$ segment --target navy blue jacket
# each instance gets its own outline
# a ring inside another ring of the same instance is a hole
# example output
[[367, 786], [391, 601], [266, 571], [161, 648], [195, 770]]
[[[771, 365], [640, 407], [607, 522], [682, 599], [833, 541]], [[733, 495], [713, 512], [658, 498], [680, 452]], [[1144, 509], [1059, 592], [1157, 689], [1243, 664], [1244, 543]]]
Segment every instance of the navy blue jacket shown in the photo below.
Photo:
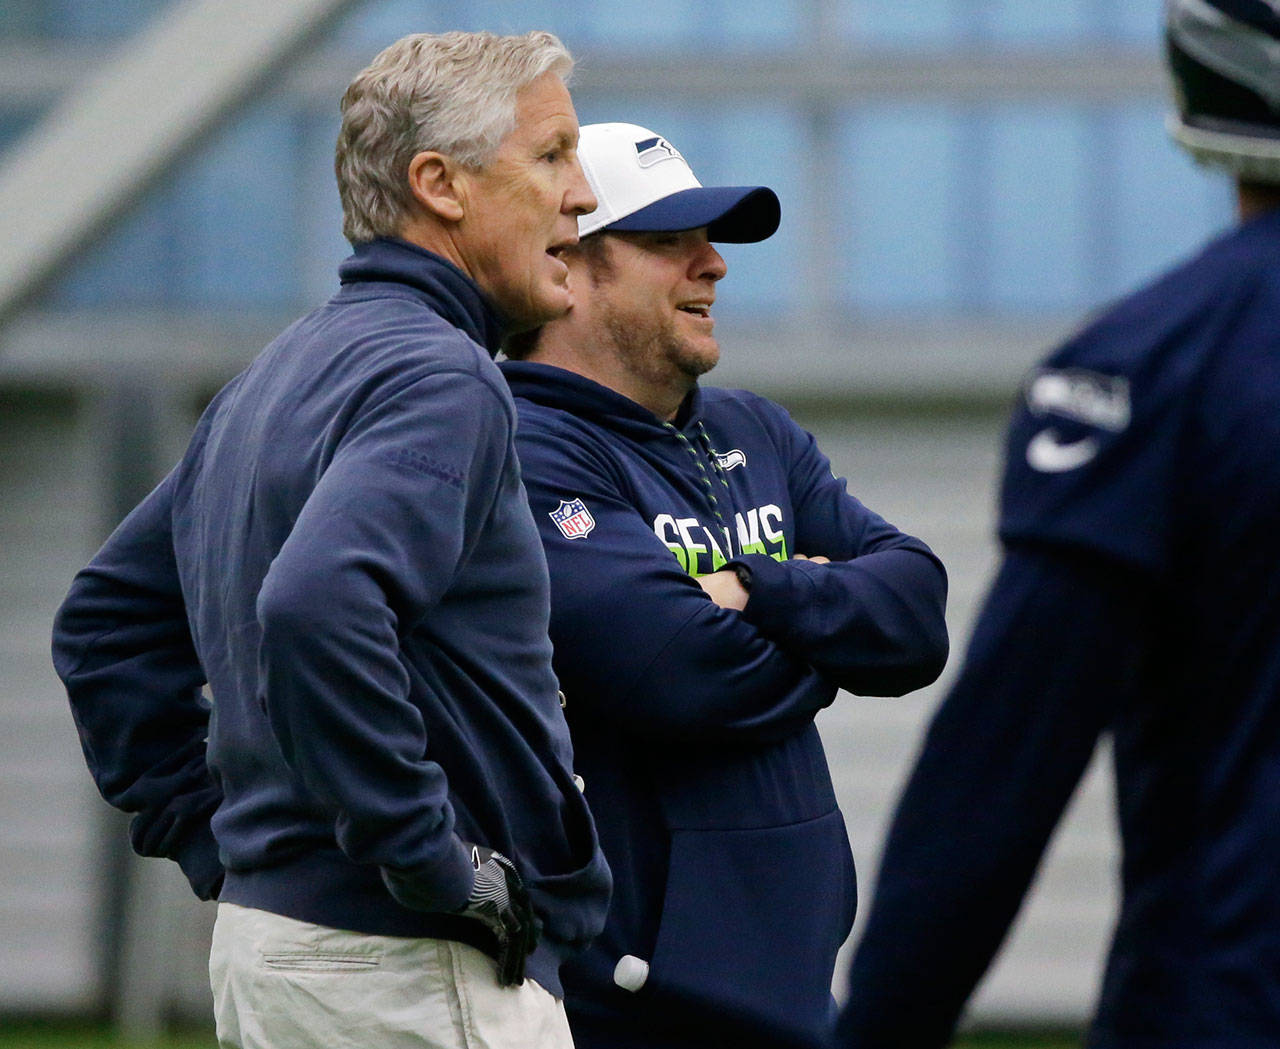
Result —
[[445, 937], [493, 947], [480, 923], [451, 914], [465, 904], [474, 880], [464, 841], [486, 844], [513, 858], [544, 923], [543, 944], [529, 962], [529, 974], [557, 994], [561, 958], [583, 946], [602, 926], [610, 883], [588, 810], [572, 779], [570, 742], [551, 666], [546, 564], [522, 489], [513, 442], [514, 406], [491, 357], [501, 334], [497, 318], [474, 282], [444, 260], [403, 242], [386, 240], [362, 246], [341, 267], [342, 288], [333, 299], [286, 330], [206, 409], [183, 460], [117, 530], [74, 583], [57, 619], [53, 646], [92, 773], [107, 800], [131, 813], [137, 851], [177, 859], [202, 897], [213, 894], [225, 867], [220, 899], [332, 927], [377, 934]]
[[979, 619], [962, 675], [938, 712], [894, 819], [865, 936], [856, 955], [839, 1042], [846, 1047], [942, 1047], [1015, 914], [1043, 849], [1102, 732], [1113, 734], [1123, 858], [1121, 906], [1089, 1045], [1098, 1049], [1259, 1049], [1280, 1043], [1280, 441], [1280, 210], [1243, 225], [1085, 328], [1031, 375], [1009, 431], [1000, 531], [1007, 555]]
[[[945, 573], [926, 545], [898, 531], [849, 495], [814, 442], [779, 406], [745, 391], [694, 390], [671, 426], [630, 400], [572, 372], [534, 363], [503, 363], [521, 417], [517, 441], [534, 516], [543, 536], [552, 577], [552, 637], [580, 769], [617, 885], [608, 925], [588, 953], [565, 968], [566, 1003], [579, 1047], [706, 1044], [707, 1027], [725, 1044], [812, 1045], [832, 1022], [831, 980], [835, 954], [849, 930], [857, 903], [853, 864], [814, 719], [842, 687], [865, 694], [899, 694], [931, 682], [945, 663]], [[755, 582], [744, 614], [717, 607], [694, 580], [731, 560], [750, 566]], [[614, 964], [629, 953], [650, 963], [649, 982], [635, 995], [613, 985]], [[795, 553], [830, 556], [831, 566], [789, 560]]]

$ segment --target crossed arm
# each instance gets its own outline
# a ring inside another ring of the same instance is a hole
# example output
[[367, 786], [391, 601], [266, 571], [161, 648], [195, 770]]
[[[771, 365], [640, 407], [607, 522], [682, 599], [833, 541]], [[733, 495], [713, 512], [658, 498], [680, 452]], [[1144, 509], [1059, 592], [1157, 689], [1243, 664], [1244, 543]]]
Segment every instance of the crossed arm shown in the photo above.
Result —
[[[870, 694], [894, 694], [932, 681], [946, 660], [945, 573], [924, 544], [900, 533], [848, 495], [823, 458], [793, 468], [796, 542], [810, 554], [781, 564], [762, 554], [736, 559], [753, 573], [749, 601], [732, 570], [693, 579], [685, 573], [632, 501], [624, 485], [589, 447], [522, 421], [517, 441], [533, 512], [543, 536], [552, 578], [552, 632], [560, 677], [578, 707], [590, 707], [634, 733], [680, 739], [777, 739], [799, 730], [844, 687]], [[559, 533], [548, 516], [568, 494], [583, 498], [597, 524], [587, 540], [572, 540]]]
[[[731, 569], [722, 569], [710, 574], [698, 577], [697, 581], [707, 595], [720, 607], [742, 612], [749, 598], [749, 593], [738, 573]], [[793, 560], [810, 561], [816, 564], [830, 564], [830, 559], [819, 554], [811, 557], [801, 554], [794, 554]]]
[[168, 857], [179, 863], [199, 898], [216, 897], [224, 874], [209, 822], [222, 797], [205, 762], [210, 707], [201, 692], [206, 679], [192, 642], [173, 553], [170, 524], [173, 478], [171, 474], [118, 528], [92, 563], [76, 578], [55, 622], [53, 649], [54, 667], [65, 682], [86, 761], [104, 799], [131, 814], [132, 847], [141, 855]]

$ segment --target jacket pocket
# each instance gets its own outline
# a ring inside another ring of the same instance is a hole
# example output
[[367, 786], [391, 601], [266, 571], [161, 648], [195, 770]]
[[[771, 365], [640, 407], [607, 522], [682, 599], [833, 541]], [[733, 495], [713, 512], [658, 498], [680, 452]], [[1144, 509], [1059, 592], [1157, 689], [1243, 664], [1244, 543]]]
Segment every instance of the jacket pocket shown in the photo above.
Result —
[[857, 900], [854, 869], [843, 819], [838, 809], [818, 818], [790, 825], [762, 829], [673, 831], [666, 893], [651, 970], [652, 993], [666, 992], [692, 1006], [758, 1021], [766, 1028], [822, 1033], [831, 1020], [833, 1005], [830, 990], [836, 954], [851, 929]]
[[292, 951], [264, 952], [261, 956], [261, 963], [264, 969], [271, 971], [318, 973], [366, 972], [378, 969], [380, 964], [379, 958], [368, 954], [328, 952]]

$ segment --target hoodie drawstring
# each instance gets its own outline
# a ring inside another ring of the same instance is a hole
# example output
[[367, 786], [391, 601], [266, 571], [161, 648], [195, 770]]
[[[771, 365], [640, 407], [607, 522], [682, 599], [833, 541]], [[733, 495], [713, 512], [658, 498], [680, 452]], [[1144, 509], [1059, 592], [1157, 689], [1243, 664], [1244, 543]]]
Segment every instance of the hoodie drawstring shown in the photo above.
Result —
[[722, 488], [729, 511], [729, 521], [725, 518], [715, 486], [707, 469], [693, 442], [672, 423], [664, 421], [663, 425], [689, 453], [695, 463], [711, 509], [726, 536], [729, 558], [734, 557], [734, 537], [733, 520], [735, 508], [725, 469], [720, 464], [716, 452], [701, 420], [696, 423], [696, 434], [711, 468]]

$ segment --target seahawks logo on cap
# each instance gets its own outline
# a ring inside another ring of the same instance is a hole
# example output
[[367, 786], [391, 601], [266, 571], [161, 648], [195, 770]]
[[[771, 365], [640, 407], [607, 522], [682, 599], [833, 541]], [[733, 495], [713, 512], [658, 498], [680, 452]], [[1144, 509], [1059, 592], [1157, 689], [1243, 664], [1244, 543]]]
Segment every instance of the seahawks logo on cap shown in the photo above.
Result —
[[683, 156], [666, 140], [659, 135], [636, 142], [635, 146], [639, 164], [641, 168], [649, 168], [665, 160], [676, 159], [684, 161]]

